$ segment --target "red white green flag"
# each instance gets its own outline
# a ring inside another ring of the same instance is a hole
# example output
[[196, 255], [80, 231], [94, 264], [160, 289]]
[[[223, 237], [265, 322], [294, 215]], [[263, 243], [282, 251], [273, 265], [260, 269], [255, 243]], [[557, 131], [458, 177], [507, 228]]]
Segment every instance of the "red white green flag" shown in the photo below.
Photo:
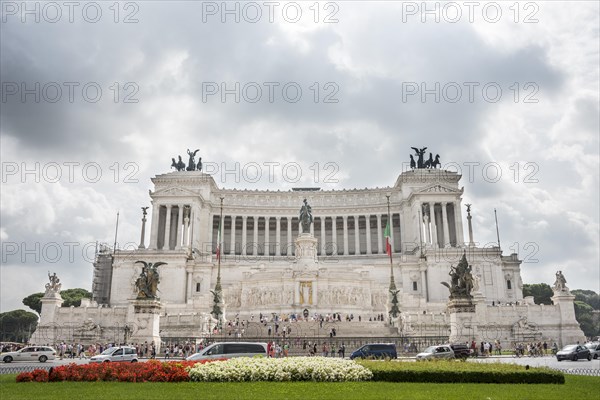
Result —
[[388, 219], [384, 233], [384, 234], [386, 241], [386, 252], [391, 258], [392, 253], [391, 236], [390, 222], [388, 217]]
[[216, 256], [218, 262], [220, 260], [221, 246], [221, 222], [219, 222], [218, 234], [217, 239], [217, 241]]

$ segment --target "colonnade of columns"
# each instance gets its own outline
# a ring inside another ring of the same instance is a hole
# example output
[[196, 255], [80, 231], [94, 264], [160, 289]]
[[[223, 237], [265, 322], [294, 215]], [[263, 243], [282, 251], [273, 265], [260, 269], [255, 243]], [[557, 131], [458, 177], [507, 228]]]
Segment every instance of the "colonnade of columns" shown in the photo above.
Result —
[[[271, 216], [224, 215], [222, 225], [222, 245], [224, 254], [231, 254], [261, 256], [280, 256], [293, 255], [295, 250], [294, 241], [301, 232], [301, 227], [297, 217]], [[311, 226], [311, 233], [319, 240], [318, 249], [318, 254], [337, 255], [381, 254], [385, 252], [384, 228], [387, 223], [388, 214], [373, 214], [369, 215], [348, 215], [315, 217]], [[400, 252], [401, 247], [400, 238], [400, 215], [396, 213], [392, 215], [391, 235], [393, 252]], [[209, 238], [212, 238], [212, 249], [214, 254], [217, 246], [217, 233], [219, 225], [219, 216], [215, 214], [209, 227]]]
[[459, 201], [453, 201], [451, 202], [444, 201], [440, 202], [422, 202], [421, 205], [423, 220], [423, 229], [420, 230], [424, 244], [436, 248], [455, 247], [463, 245], [462, 220]]
[[150, 244], [148, 248], [162, 250], [178, 250], [190, 245], [191, 239], [191, 223], [193, 216], [192, 208], [188, 205], [184, 204], [173, 204], [171, 205], [161, 205], [153, 207], [151, 229]]

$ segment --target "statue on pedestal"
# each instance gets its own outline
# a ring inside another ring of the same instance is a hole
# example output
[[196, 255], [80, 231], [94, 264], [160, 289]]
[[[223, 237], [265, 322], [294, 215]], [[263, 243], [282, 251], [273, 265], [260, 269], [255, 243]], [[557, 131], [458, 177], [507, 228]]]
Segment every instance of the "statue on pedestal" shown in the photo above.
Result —
[[168, 264], [164, 262], [148, 263], [144, 261], [136, 261], [136, 264], [140, 263], [144, 265], [140, 274], [135, 283], [135, 285], [138, 291], [137, 295], [137, 299], [157, 299], [157, 286], [160, 281], [159, 279], [158, 266]]
[[46, 293], [46, 294], [51, 293], [59, 293], [62, 285], [59, 278], [57, 276], [54, 272], [51, 276], [49, 271], [48, 273], [48, 277], [50, 282], [45, 285]]
[[449, 288], [450, 292], [450, 299], [471, 299], [472, 297], [471, 293], [475, 284], [472, 272], [472, 267], [468, 263], [466, 259], [466, 251], [463, 255], [456, 268], [452, 266], [449, 273], [451, 280], [450, 284], [446, 282], [440, 282], [445, 286]]
[[300, 211], [299, 218], [302, 228], [302, 233], [306, 233], [310, 232], [310, 226], [313, 221], [312, 210], [311, 206], [307, 203], [307, 199], [304, 199], [303, 202], [304, 203]]
[[556, 292], [567, 292], [568, 294], [569, 290], [566, 284], [566, 279], [562, 273], [562, 271], [557, 271], [555, 275], [556, 275], [556, 279], [553, 286], [553, 290]]

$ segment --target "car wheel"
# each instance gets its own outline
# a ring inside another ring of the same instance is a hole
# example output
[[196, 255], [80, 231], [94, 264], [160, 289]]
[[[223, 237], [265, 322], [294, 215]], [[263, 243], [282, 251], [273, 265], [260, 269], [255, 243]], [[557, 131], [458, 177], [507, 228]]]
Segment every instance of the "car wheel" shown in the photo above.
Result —
[[6, 363], [9, 363], [13, 361], [13, 358], [11, 356], [8, 356], [4, 357], [3, 361]]
[[593, 358], [594, 359], [598, 359], [598, 354], [595, 354]]
[[578, 356], [577, 355], [573, 355], [572, 360], [573, 361], [578, 361]]
[[130, 363], [135, 363], [139, 360], [136, 359], [134, 359], [130, 361], [132, 362]]
[[39, 361], [42, 363], [45, 363], [47, 360], [48, 359], [47, 356], [43, 355], [39, 357]]
[[592, 354], [588, 355], [587, 360], [590, 361], [592, 360], [592, 356], [591, 355]]
[[109, 360], [105, 360], [104, 363], [108, 363], [111, 361]]
[[563, 361], [561, 359], [557, 358], [557, 360], [558, 362]]

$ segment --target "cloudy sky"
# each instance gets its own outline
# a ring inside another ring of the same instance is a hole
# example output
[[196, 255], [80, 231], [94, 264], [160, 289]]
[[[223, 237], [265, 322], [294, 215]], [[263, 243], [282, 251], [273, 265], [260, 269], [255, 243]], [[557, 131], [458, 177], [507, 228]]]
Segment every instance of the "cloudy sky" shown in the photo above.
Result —
[[[71, 8], [60, 3], [22, 2], [2, 1], [1, 42], [1, 234], [2, 246], [0, 312], [22, 307], [21, 298], [44, 289], [48, 270], [58, 272], [64, 288], [91, 287], [93, 249], [96, 241], [113, 243], [116, 212], [120, 211], [119, 244], [139, 241], [140, 207], [149, 205], [150, 176], [170, 171], [171, 158], [198, 147], [206, 169], [213, 173], [218, 185], [226, 188], [285, 189], [298, 185], [335, 189], [391, 186], [405, 166], [412, 147], [428, 147], [448, 169], [463, 173], [464, 203], [473, 203], [475, 240], [483, 245], [495, 241], [494, 207], [498, 212], [503, 253], [519, 252], [524, 283], [553, 282], [555, 270], [562, 269], [570, 287], [600, 291], [599, 228], [599, 2], [502, 2], [498, 3], [346, 2], [249, 3], [140, 1], [126, 2], [78, 2]], [[261, 166], [262, 177], [255, 179], [256, 164]], [[289, 167], [301, 165], [299, 177]], [[240, 173], [223, 175], [223, 169], [236, 170]]]

